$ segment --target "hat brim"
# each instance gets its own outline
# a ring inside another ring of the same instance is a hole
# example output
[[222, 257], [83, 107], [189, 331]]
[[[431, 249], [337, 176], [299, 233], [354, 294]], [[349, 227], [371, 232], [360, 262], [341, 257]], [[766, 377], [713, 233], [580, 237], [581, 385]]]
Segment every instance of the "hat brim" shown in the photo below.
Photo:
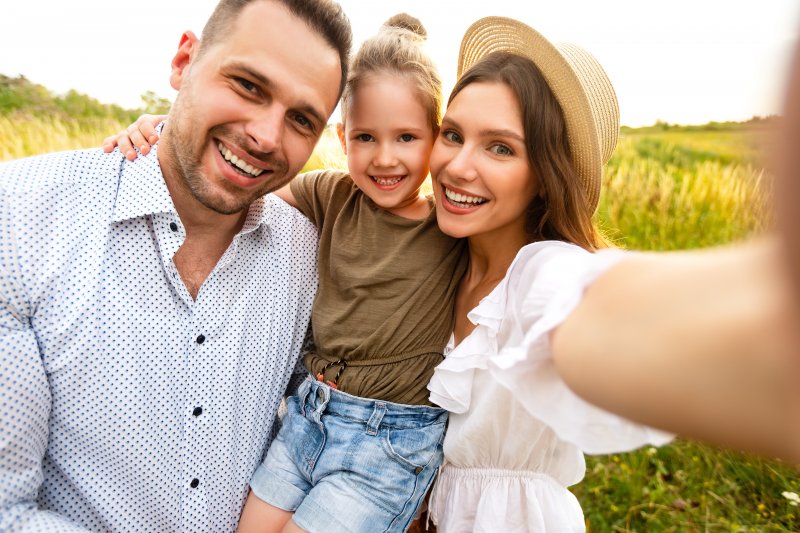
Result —
[[[619, 126], [619, 111], [615, 93], [609, 79], [595, 58], [579, 47], [566, 44], [556, 46], [535, 30], [517, 20], [504, 17], [486, 17], [474, 23], [467, 31], [462, 41], [458, 61], [458, 77], [483, 57], [494, 52], [509, 52], [530, 59], [541, 72], [560, 105], [564, 116], [573, 165], [583, 184], [589, 207], [593, 212], [598, 204], [603, 166], [611, 156], [618, 136]], [[576, 73], [576, 64], [584, 75], [579, 77]], [[590, 91], [584, 83], [593, 83]]]

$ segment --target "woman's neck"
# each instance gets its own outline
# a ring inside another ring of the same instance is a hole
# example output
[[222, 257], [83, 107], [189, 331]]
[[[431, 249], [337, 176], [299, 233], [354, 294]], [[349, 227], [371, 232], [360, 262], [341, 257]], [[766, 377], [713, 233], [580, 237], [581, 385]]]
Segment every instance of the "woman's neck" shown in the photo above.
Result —
[[470, 286], [483, 285], [493, 282], [492, 288], [505, 276], [508, 269], [519, 251], [527, 242], [527, 237], [522, 233], [513, 232], [502, 236], [490, 235], [473, 236], [468, 239], [469, 245], [469, 268], [464, 278], [471, 281]]

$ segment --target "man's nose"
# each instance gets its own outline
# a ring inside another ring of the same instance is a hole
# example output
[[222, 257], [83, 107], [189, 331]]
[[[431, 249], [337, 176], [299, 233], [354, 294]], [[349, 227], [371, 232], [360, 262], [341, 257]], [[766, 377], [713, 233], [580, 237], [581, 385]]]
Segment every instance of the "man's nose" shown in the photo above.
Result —
[[285, 127], [284, 112], [277, 106], [270, 106], [256, 112], [247, 123], [246, 132], [250, 138], [257, 150], [268, 153], [275, 152], [281, 148]]

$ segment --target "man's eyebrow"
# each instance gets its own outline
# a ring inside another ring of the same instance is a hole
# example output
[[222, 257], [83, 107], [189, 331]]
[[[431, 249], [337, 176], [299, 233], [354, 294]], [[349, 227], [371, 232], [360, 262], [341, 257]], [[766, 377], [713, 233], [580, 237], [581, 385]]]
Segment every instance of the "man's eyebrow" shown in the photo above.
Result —
[[[245, 63], [239, 62], [232, 62], [227, 65], [228, 69], [241, 72], [251, 78], [259, 84], [268, 88], [274, 85], [270, 79], [260, 72], [255, 70]], [[311, 118], [320, 124], [325, 124], [327, 120], [312, 104], [305, 104], [296, 109], [303, 113], [311, 116]]]

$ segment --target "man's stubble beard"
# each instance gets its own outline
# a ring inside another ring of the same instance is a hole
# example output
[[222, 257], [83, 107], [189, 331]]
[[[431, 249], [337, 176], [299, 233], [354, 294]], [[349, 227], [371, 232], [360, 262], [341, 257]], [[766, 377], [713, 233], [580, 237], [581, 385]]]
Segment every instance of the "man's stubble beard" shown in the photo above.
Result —
[[[172, 120], [167, 123], [173, 156], [171, 162], [172, 174], [180, 180], [183, 187], [190, 193], [192, 197], [205, 207], [220, 214], [229, 215], [239, 213], [250, 206], [254, 201], [284, 185], [290, 178], [286, 161], [271, 154], [254, 154], [252, 150], [245, 149], [246, 143], [240, 136], [229, 132], [225, 126], [220, 125], [212, 127], [205, 135], [201, 142], [193, 142], [193, 138], [197, 136], [189, 124], [185, 124], [183, 120]], [[211, 138], [221, 138], [237, 146], [259, 160], [269, 163], [273, 170], [271, 177], [258, 188], [251, 190], [238, 189], [231, 195], [215, 194], [208, 185], [214, 180], [203, 175], [202, 160], [204, 149], [210, 145]], [[176, 100], [175, 105], [180, 107], [176, 110], [175, 116], [192, 117], [191, 108]]]

